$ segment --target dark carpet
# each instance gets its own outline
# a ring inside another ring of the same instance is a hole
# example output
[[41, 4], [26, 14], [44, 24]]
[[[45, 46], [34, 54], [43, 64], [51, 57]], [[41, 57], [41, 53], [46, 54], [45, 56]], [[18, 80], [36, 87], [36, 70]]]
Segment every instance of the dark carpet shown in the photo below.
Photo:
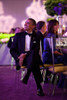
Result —
[[[53, 87], [53, 86], [47, 83], [44, 84], [43, 88], [45, 95], [46, 96], [41, 97], [37, 95], [37, 91], [35, 82], [33, 77], [31, 73], [31, 75], [28, 81], [28, 84], [26, 85], [22, 83], [20, 79], [21, 75], [21, 71], [17, 72], [14, 68], [12, 70], [10, 66], [0, 66], [0, 100], [67, 100], [67, 91], [63, 92], [63, 89], [58, 88], [56, 87], [54, 96], [51, 95]], [[51, 89], [50, 89], [47, 87], [51, 87]]]

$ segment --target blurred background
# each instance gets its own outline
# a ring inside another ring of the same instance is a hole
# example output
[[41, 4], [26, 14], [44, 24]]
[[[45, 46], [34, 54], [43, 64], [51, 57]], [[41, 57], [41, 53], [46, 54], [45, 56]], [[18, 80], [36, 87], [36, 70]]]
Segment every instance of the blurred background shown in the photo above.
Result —
[[[46, 0], [0, 0], [0, 32], [9, 32], [11, 28], [18, 27], [23, 27], [23, 25], [25, 21], [28, 17], [31, 17], [35, 19], [36, 21], [43, 20], [47, 21], [47, 17], [48, 18], [52, 17], [48, 15], [45, 9], [45, 4], [44, 6], [45, 1], [48, 1]], [[67, 16], [66, 15], [62, 15], [64, 16], [63, 19], [64, 26], [67, 26], [67, 17], [66, 19]]]

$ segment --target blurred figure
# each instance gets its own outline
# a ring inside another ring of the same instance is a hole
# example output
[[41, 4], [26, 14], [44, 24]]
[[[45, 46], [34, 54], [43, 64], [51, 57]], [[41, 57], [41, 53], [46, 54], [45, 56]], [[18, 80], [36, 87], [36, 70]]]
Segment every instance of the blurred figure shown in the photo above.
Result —
[[21, 32], [25, 31], [24, 30], [24, 28], [21, 28]]
[[[42, 52], [43, 54], [44, 48], [44, 38], [45, 38], [47, 34], [46, 29], [47, 29], [46, 24], [44, 21], [40, 21], [36, 24], [37, 34], [38, 35], [40, 42], [40, 52], [39, 53], [41, 58], [40, 63], [40, 65], [44, 66], [43, 63], [44, 65], [43, 61]], [[47, 77], [46, 75], [43, 81], [44, 83], [44, 80], [47, 81]]]
[[[52, 46], [51, 42], [50, 42], [47, 40], [51, 38], [49, 37], [53, 37], [53, 46], [54, 60], [54, 64], [58, 64], [63, 63], [65, 65], [67, 65], [67, 54], [64, 54], [60, 49], [60, 52], [57, 48], [56, 50], [56, 40], [59, 26], [59, 22], [58, 21], [54, 19], [55, 20], [50, 20], [48, 23], [48, 33], [46, 37], [45, 39], [44, 37], [44, 45], [43, 58], [43, 63], [46, 64], [53, 64], [52, 51]], [[58, 86], [62, 87], [64, 82], [60, 81]], [[61, 78], [63, 76], [62, 74]], [[62, 78], [61, 79], [62, 81]]]
[[15, 33], [15, 29], [13, 28], [12, 27], [9, 33], [9, 34], [14, 33]]
[[16, 27], [15, 30], [15, 34], [21, 32], [21, 28], [20, 27]]
[[[7, 47], [10, 49], [13, 42], [14, 36], [10, 37], [10, 38], [8, 42]], [[16, 29], [12, 28], [9, 33], [10, 34], [15, 34], [15, 30]], [[14, 59], [15, 58], [11, 57], [11, 70], [13, 67], [13, 63]]]
[[[10, 33], [14, 32], [14, 34], [16, 34], [20, 32], [21, 32], [21, 31], [20, 27], [16, 27], [15, 30], [13, 27], [10, 32]], [[14, 36], [10, 37], [10, 38], [8, 42], [8, 46], [7, 44], [8, 48], [10, 48], [13, 42]]]
[[45, 39], [44, 37], [44, 46], [43, 59], [43, 63], [46, 64], [44, 63], [48, 64], [53, 62], [52, 57], [52, 51], [50, 45], [50, 43], [48, 43], [47, 38], [53, 37], [53, 42], [54, 46], [53, 44], [54, 49], [53, 47], [54, 53], [54, 63], [62, 63], [63, 62], [63, 58], [64, 58], [62, 53], [57, 50], [56, 47], [56, 38], [58, 33], [59, 23], [57, 20], [50, 20], [48, 23], [48, 33], [46, 37]]
[[[41, 45], [40, 49], [42, 49], [42, 51], [40, 51], [41, 54], [43, 51], [43, 46], [44, 44], [43, 45], [44, 36], [45, 32], [46, 34], [46, 23], [43, 21], [39, 21], [36, 25], [37, 34], [39, 38], [40, 42], [40, 47]], [[42, 58], [42, 53], [41, 55], [41, 60]]]

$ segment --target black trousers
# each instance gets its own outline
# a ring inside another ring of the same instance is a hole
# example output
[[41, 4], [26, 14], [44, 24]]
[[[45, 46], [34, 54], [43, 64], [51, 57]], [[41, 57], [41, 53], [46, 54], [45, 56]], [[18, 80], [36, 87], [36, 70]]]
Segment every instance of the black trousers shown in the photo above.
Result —
[[23, 80], [26, 84], [27, 84], [29, 77], [31, 73], [32, 72], [34, 76], [35, 81], [37, 86], [37, 90], [38, 89], [42, 90], [42, 88], [40, 84], [43, 80], [42, 77], [41, 72], [40, 74], [40, 69], [38, 68], [39, 69], [36, 68], [37, 66], [33, 69], [34, 65], [32, 68], [28, 68], [27, 71], [27, 72]]
[[28, 67], [27, 68], [27, 73], [24, 78], [23, 80], [24, 80], [26, 84], [28, 80], [31, 73], [32, 72], [37, 86], [37, 88], [42, 89], [42, 88], [40, 84], [42, 81], [43, 83], [43, 79], [40, 71], [39, 62], [39, 58], [40, 60], [39, 55], [34, 55], [36, 54], [32, 55], [31, 57], [31, 54], [28, 58], [28, 60], [27, 58], [25, 63]]
[[[39, 55], [33, 52], [32, 52], [24, 59], [23, 66], [24, 64], [27, 68], [27, 73], [24, 78], [23, 80], [26, 84], [28, 81], [29, 77], [31, 73], [32, 72], [34, 76], [35, 81], [37, 86], [37, 88], [42, 89], [40, 84], [43, 80], [42, 77], [39, 66], [39, 62], [40, 60]], [[17, 65], [16, 69], [19, 69], [20, 68], [19, 63], [20, 62], [16, 62]]]

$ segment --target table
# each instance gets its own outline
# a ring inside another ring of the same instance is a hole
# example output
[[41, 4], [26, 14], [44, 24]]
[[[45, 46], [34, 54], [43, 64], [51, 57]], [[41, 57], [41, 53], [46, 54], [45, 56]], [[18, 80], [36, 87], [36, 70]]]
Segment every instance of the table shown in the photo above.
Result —
[[[11, 65], [11, 62], [12, 56], [11, 56], [9, 48], [7, 47], [7, 43], [2, 43], [4, 44], [0, 44], [0, 65]], [[15, 65], [15, 61], [13, 61], [13, 65]]]

